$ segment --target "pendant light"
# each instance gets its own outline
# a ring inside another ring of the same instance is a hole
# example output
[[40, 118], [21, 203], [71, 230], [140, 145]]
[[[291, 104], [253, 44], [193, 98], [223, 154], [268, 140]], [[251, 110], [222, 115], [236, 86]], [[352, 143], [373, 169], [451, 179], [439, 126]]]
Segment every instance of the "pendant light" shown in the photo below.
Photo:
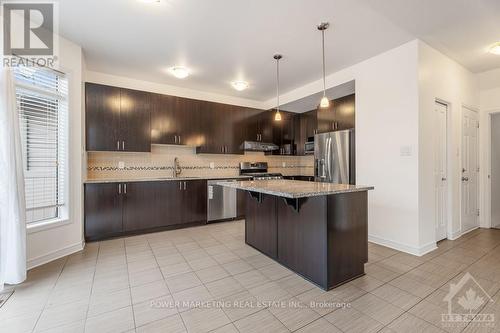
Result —
[[280, 54], [275, 54], [273, 58], [276, 60], [276, 66], [277, 72], [276, 70], [277, 78], [277, 104], [276, 111], [274, 119], [276, 121], [281, 121], [282, 119], [279, 109], [280, 105], [279, 96], [280, 96], [279, 85], [279, 62], [281, 58], [282, 60], [282, 55]]
[[327, 22], [322, 22], [324, 23], [320, 23], [317, 27], [319, 31], [320, 30], [322, 34], [322, 52], [323, 74], [323, 96], [321, 99], [320, 104], [320, 108], [325, 108], [329, 107], [330, 102], [326, 95], [326, 81], [325, 60], [325, 30], [329, 28], [329, 23]]

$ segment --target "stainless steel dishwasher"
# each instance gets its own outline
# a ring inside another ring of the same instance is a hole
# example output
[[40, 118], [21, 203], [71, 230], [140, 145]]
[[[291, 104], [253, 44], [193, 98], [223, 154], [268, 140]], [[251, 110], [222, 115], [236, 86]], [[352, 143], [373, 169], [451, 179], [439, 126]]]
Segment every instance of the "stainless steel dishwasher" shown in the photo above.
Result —
[[215, 184], [218, 182], [225, 181], [237, 181], [237, 179], [219, 179], [217, 180], [209, 180], [207, 183], [207, 196], [208, 200], [207, 219], [208, 222], [212, 222], [222, 220], [226, 220], [236, 218], [237, 214], [237, 190]]

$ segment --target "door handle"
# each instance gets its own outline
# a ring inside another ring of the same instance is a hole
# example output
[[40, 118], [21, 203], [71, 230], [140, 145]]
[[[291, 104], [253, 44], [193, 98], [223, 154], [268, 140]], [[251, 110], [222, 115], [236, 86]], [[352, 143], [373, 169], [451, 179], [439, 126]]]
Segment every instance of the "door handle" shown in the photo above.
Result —
[[127, 194], [127, 184], [124, 184], [124, 194]]
[[440, 180], [445, 181], [448, 179], [446, 177], [441, 177], [443, 178]]
[[121, 194], [121, 184], [118, 184], [118, 194]]

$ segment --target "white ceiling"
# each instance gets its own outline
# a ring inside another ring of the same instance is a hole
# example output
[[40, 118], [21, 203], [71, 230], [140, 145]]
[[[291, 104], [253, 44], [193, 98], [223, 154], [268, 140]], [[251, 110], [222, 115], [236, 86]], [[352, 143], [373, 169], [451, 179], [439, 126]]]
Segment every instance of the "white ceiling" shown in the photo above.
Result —
[[[327, 73], [332, 73], [404, 43], [417, 37], [452, 57], [475, 72], [500, 66], [500, 58], [485, 54], [484, 47], [500, 38], [500, 0], [259, 0], [164, 0], [159, 4], [145, 4], [136, 0], [62, 0], [59, 5], [61, 34], [83, 47], [88, 70], [101, 72], [260, 101], [266, 101], [275, 95], [275, 64], [273, 54], [282, 52], [281, 71], [281, 91], [286, 92], [321, 78], [321, 36], [315, 27], [320, 21], [329, 21], [332, 26], [326, 33]], [[174, 65], [184, 65], [192, 69], [192, 75], [184, 80], [179, 80], [167, 74], [166, 69]], [[249, 80], [250, 88], [242, 92], [235, 91], [228, 83], [237, 79]]]

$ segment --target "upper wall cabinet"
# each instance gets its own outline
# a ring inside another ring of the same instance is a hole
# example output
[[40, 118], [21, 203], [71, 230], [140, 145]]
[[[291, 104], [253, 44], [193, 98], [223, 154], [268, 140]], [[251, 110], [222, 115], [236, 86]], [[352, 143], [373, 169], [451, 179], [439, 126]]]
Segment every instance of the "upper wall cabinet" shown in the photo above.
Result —
[[145, 92], [113, 87], [90, 83], [86, 83], [86, 149], [89, 151], [116, 151], [139, 152], [147, 152], [151, 151], [151, 133], [150, 94]]
[[328, 109], [317, 109], [317, 132], [320, 133], [353, 128], [355, 127], [355, 95], [354, 94], [336, 99], [331, 102]]

